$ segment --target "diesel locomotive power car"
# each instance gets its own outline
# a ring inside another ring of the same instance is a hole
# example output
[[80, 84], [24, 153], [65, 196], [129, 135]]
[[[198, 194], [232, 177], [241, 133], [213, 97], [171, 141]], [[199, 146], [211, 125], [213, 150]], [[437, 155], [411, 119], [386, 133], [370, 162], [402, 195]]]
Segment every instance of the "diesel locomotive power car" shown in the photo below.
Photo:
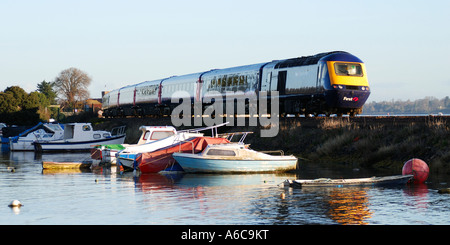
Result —
[[[362, 112], [362, 108], [370, 94], [370, 90], [364, 63], [357, 57], [349, 53], [341, 51], [334, 51], [315, 55], [237, 67], [224, 69], [216, 69], [204, 72], [166, 78], [127, 86], [111, 91], [103, 96], [103, 104], [104, 116], [109, 117], [153, 115], [170, 115], [172, 110], [179, 104], [170, 102], [175, 92], [183, 91], [184, 99], [190, 99], [192, 104], [196, 101], [204, 101], [209, 92], [222, 93], [225, 103], [226, 93], [239, 91], [246, 95], [253, 94], [257, 100], [260, 92], [267, 92], [268, 96], [277, 94], [279, 101], [279, 115], [293, 114], [298, 115], [324, 114], [328, 116], [332, 114], [353, 116]], [[271, 93], [275, 90], [279, 93]]]

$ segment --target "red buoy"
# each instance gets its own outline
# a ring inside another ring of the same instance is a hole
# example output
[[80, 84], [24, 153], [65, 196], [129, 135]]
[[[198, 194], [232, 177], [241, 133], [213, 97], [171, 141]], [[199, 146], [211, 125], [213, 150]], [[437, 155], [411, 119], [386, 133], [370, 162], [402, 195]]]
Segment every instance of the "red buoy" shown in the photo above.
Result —
[[404, 164], [404, 165], [402, 169], [402, 174], [405, 175], [414, 175], [413, 180], [414, 183], [421, 183], [425, 182], [428, 177], [429, 173], [429, 168], [427, 164], [422, 160], [420, 159], [414, 158], [409, 160]]

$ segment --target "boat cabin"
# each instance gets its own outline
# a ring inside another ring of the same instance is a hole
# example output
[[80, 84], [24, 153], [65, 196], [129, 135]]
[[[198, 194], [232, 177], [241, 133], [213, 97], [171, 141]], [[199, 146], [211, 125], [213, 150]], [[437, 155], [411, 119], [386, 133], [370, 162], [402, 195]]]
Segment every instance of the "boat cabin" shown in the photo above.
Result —
[[175, 128], [171, 126], [142, 126], [138, 129], [143, 132], [142, 133], [137, 144], [139, 145], [151, 142], [165, 138], [178, 134]]
[[233, 143], [234, 142], [226, 144], [211, 144], [207, 146], [203, 152], [198, 155], [205, 158], [222, 159], [232, 158], [239, 159], [253, 158], [255, 157], [260, 158], [259, 153], [248, 148], [249, 144]]
[[242, 149], [245, 147], [243, 146], [235, 147], [213, 146], [208, 146], [208, 147], [204, 154], [206, 156], [238, 156], [238, 149]]
[[109, 138], [111, 137], [111, 133], [107, 131], [94, 131], [91, 125], [91, 123], [70, 123], [64, 125], [64, 140], [91, 140]]

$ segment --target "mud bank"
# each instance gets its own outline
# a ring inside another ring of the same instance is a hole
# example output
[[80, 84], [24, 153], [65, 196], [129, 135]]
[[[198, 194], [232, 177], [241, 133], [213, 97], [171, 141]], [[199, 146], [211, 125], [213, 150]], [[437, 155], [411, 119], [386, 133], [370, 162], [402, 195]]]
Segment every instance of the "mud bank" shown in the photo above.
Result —
[[[279, 122], [279, 133], [274, 137], [268, 138], [260, 137], [262, 126], [244, 127], [220, 127], [219, 133], [243, 131], [250, 131], [255, 132], [248, 136], [246, 140], [254, 150], [282, 150], [287, 154], [295, 154], [302, 162], [332, 164], [359, 168], [391, 169], [400, 172], [404, 162], [412, 158], [420, 158], [427, 162], [431, 172], [450, 174], [450, 119], [446, 117], [367, 117], [345, 118], [330, 118], [319, 117], [315, 118], [281, 118]], [[121, 125], [127, 125], [127, 134], [126, 143], [136, 142], [140, 135], [139, 128], [142, 125], [168, 126], [172, 125], [169, 117], [161, 118], [135, 118], [113, 119], [99, 119], [93, 122], [96, 129], [108, 129]], [[178, 129], [192, 128], [194, 127], [181, 127]]]

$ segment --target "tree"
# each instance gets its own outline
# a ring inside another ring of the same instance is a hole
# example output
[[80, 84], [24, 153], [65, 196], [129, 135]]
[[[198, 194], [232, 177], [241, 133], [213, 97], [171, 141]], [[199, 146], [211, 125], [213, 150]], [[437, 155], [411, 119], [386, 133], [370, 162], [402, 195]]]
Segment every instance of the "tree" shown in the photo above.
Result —
[[17, 110], [21, 110], [24, 106], [23, 105], [24, 103], [27, 99], [28, 94], [26, 93], [24, 89], [18, 86], [10, 86], [12, 87], [8, 87], [3, 91], [6, 93], [12, 95], [12, 98], [13, 96], [15, 102], [12, 102], [17, 106], [18, 106]]
[[88, 89], [87, 89], [91, 82], [91, 78], [84, 72], [76, 68], [73, 67], [62, 71], [56, 79], [55, 78], [54, 84], [56, 91], [71, 109], [75, 108], [76, 103], [83, 100], [89, 98], [89, 93]]
[[37, 85], [37, 91], [45, 95], [50, 103], [51, 104], [56, 104], [56, 100], [57, 95], [53, 88], [54, 87], [54, 83], [52, 82], [46, 82], [45, 80], [43, 81]]
[[48, 101], [45, 95], [41, 93], [37, 92], [32, 92], [28, 95], [20, 86], [12, 86], [7, 88], [4, 92], [0, 92], [0, 117], [2, 121], [8, 124], [25, 125], [33, 125], [42, 120], [46, 120], [50, 117], [44, 114], [39, 111], [45, 111], [45, 106], [48, 106]]
[[19, 111], [19, 107], [17, 102], [15, 99], [13, 94], [12, 93], [8, 93], [0, 92], [0, 114], [2, 118], [3, 119], [7, 117], [6, 115], [9, 113], [13, 113]]

